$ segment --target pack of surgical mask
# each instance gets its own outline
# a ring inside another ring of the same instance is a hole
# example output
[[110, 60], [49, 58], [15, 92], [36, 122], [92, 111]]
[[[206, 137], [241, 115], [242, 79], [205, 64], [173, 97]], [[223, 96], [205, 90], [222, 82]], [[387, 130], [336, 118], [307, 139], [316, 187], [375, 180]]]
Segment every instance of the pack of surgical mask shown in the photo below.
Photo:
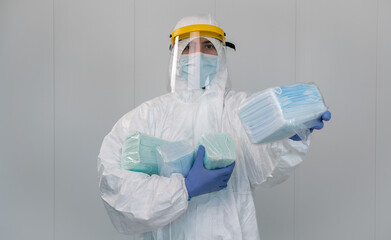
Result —
[[218, 56], [216, 55], [205, 54], [200, 52], [196, 52], [198, 53], [186, 54], [181, 55], [179, 65], [180, 63], [180, 73], [188, 83], [189, 88], [194, 89], [199, 89], [208, 86], [218, 71]]
[[297, 133], [304, 141], [309, 134], [309, 128], [314, 127], [320, 121], [321, 115], [328, 110], [322, 96], [319, 90], [315, 84], [294, 84], [294, 85], [271, 88], [265, 90], [254, 94], [247, 99], [238, 110], [238, 114], [244, 128], [249, 138], [252, 143], [262, 143], [275, 141], [291, 137]]
[[183, 141], [175, 142], [165, 144], [157, 147], [156, 152], [158, 168], [158, 174], [161, 176], [170, 177], [174, 173], [179, 173], [186, 177], [192, 166], [194, 161], [194, 151], [193, 147], [189, 144]]
[[210, 170], [222, 168], [226, 167], [231, 164], [236, 160], [236, 156], [235, 145], [233, 140], [230, 135], [226, 134], [209, 134], [207, 135], [203, 135], [199, 140], [198, 145], [203, 145], [205, 148], [204, 167]]
[[[194, 162], [195, 154], [193, 147], [185, 142], [181, 141], [177, 142], [170, 142], [137, 132], [125, 139], [123, 146], [120, 165], [122, 169], [138, 172], [142, 172], [150, 175], [155, 174], [162, 176], [169, 177], [174, 173], [179, 173], [186, 177]], [[210, 134], [200, 137], [199, 144], [205, 147], [204, 167], [211, 170], [226, 167], [235, 161], [236, 157], [235, 145], [233, 140], [228, 134]]]
[[121, 161], [120, 163], [121, 169], [124, 169], [138, 172], [142, 172], [150, 175], [154, 174], [158, 174], [158, 160], [156, 157], [156, 148], [159, 146], [169, 143], [169, 142], [164, 140], [146, 135], [139, 132], [137, 132], [125, 139], [122, 149]]

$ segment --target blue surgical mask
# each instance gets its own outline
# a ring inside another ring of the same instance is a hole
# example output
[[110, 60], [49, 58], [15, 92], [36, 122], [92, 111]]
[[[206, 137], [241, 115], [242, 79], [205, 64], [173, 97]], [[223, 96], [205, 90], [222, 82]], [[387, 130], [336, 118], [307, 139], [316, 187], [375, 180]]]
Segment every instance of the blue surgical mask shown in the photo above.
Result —
[[180, 73], [185, 79], [188, 83], [189, 87], [194, 89], [201, 88], [208, 86], [218, 71], [218, 56], [216, 55], [205, 54], [200, 52], [189, 54], [181, 55], [180, 60]]

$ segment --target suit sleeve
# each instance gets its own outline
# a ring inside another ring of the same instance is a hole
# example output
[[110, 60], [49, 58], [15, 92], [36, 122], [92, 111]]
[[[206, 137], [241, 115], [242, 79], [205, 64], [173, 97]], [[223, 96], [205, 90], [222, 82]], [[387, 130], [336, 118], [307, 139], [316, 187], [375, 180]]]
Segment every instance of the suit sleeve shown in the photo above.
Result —
[[236, 136], [240, 157], [244, 159], [244, 163], [249, 181], [253, 187], [260, 185], [264, 185], [273, 186], [287, 180], [293, 171], [293, 169], [301, 163], [309, 147], [310, 138], [305, 142], [291, 140], [288, 138], [275, 142], [260, 144], [252, 144], [249, 139], [243, 127], [238, 115], [237, 110], [244, 101], [248, 97], [247, 93], [242, 92], [236, 93], [232, 92], [227, 95], [225, 117], [228, 119], [226, 127], [231, 134]]
[[129, 113], [119, 120], [108, 135], [104, 138], [98, 158], [98, 169], [100, 194], [112, 222], [115, 227], [120, 233], [129, 234], [148, 232], [164, 226], [174, 220], [187, 210], [188, 202], [188, 195], [183, 176], [179, 174], [174, 174], [169, 178], [156, 175], [149, 176], [143, 173], [124, 170], [120, 168], [120, 161], [123, 143], [126, 137], [137, 131], [148, 132], [148, 124], [142, 115], [146, 112], [142, 109], [136, 109]]

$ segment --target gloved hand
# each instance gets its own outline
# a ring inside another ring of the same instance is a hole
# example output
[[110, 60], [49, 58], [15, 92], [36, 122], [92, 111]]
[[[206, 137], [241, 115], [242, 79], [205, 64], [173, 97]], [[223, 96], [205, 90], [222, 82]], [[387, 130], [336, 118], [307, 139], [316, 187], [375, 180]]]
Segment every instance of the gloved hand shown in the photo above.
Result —
[[185, 183], [189, 197], [189, 201], [193, 197], [204, 194], [221, 190], [227, 187], [227, 183], [230, 178], [235, 165], [235, 162], [226, 167], [221, 169], [209, 170], [205, 168], [203, 164], [204, 160], [205, 150], [204, 146], [200, 145], [198, 149], [195, 161], [186, 178], [185, 179]]
[[[329, 121], [331, 118], [331, 113], [329, 111], [325, 111], [327, 112], [323, 113], [319, 121], [314, 127], [309, 129], [311, 133], [312, 133], [314, 129], [320, 130], [321, 129], [325, 126], [324, 125], [323, 121]], [[297, 134], [289, 138], [292, 140], [296, 141], [300, 141], [302, 140]]]

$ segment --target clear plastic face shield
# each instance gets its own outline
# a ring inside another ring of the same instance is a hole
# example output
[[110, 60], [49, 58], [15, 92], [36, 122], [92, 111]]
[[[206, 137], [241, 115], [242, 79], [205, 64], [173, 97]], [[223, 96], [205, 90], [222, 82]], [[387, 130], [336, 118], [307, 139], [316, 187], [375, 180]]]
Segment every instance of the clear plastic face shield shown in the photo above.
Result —
[[[175, 92], [177, 90], [204, 90], [210, 88], [214, 80], [218, 77], [224, 55], [223, 42], [224, 40], [225, 42], [224, 33], [220, 28], [210, 25], [191, 25], [178, 29], [173, 32], [171, 45], [170, 78], [171, 92]], [[194, 31], [194, 29], [200, 28], [204, 27], [203, 31]]]
[[218, 71], [218, 54], [216, 48], [211, 41], [210, 42], [207, 38], [195, 36], [198, 34], [196, 33], [192, 33], [190, 38], [191, 40], [179, 55], [179, 68], [180, 74], [188, 84], [188, 89], [204, 89], [208, 87]]

